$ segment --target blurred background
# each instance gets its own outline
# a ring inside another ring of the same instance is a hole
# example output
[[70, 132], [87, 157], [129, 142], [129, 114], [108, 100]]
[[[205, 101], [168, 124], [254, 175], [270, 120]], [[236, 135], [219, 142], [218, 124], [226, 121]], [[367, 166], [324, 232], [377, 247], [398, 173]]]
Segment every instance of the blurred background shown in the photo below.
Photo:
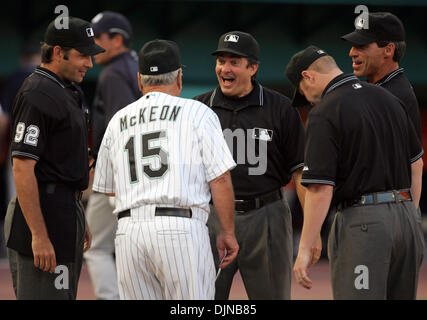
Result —
[[[370, 11], [388, 11], [398, 16], [405, 26], [407, 47], [406, 53], [400, 64], [413, 86], [419, 102], [423, 128], [423, 148], [427, 151], [427, 19], [427, 0], [395, 0], [391, 1], [375, 0], [366, 1], [332, 0], [206, 1], [202, 0], [178, 1], [95, 0], [91, 1], [32, 1], [16, 0], [2, 3], [0, 14], [0, 102], [3, 112], [0, 118], [0, 158], [0, 224], [2, 225], [8, 202], [15, 192], [11, 177], [8, 153], [8, 140], [7, 119], [14, 97], [22, 82], [39, 62], [38, 52], [47, 24], [58, 16], [54, 12], [57, 5], [64, 5], [69, 9], [69, 14], [89, 21], [98, 13], [105, 10], [117, 11], [125, 15], [131, 22], [134, 32], [133, 49], [138, 51], [145, 42], [156, 38], [174, 40], [179, 44], [184, 66], [184, 89], [181, 96], [190, 98], [214, 88], [218, 84], [214, 73], [215, 59], [210, 55], [216, 48], [220, 35], [228, 31], [239, 30], [251, 33], [260, 44], [260, 67], [257, 79], [264, 85], [291, 97], [292, 87], [283, 73], [288, 61], [293, 54], [311, 44], [315, 44], [333, 56], [343, 71], [352, 73], [349, 44], [339, 38], [354, 29], [354, 20], [359, 15], [354, 12], [357, 5], [366, 5]], [[81, 86], [86, 95], [87, 103], [91, 105], [100, 68], [95, 64], [93, 69], [89, 70]], [[294, 209], [295, 248], [298, 244], [298, 236], [302, 221], [299, 207], [296, 203], [292, 186], [287, 186], [284, 191]], [[427, 217], [427, 188], [424, 188], [420, 204], [424, 219]], [[6, 259], [2, 227], [0, 233], [0, 258]], [[305, 122], [309, 109], [299, 109], [301, 116]], [[328, 231], [328, 222], [322, 231], [326, 246], [326, 238]], [[425, 166], [423, 181], [427, 185], [427, 166]], [[423, 162], [427, 164], [426, 154]], [[427, 235], [427, 223], [424, 229]], [[327, 255], [324, 249], [323, 258]]]

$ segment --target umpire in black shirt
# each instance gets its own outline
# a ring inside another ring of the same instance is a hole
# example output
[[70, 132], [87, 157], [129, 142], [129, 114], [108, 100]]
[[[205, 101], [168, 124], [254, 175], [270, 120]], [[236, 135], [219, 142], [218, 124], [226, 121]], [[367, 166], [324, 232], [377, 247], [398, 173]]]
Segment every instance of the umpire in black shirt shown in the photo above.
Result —
[[304, 287], [311, 288], [312, 283], [308, 275], [308, 269], [312, 263], [311, 245], [319, 231], [330, 206], [335, 207], [337, 211], [331, 231], [328, 246], [334, 299], [416, 299], [418, 275], [423, 256], [424, 240], [421, 225], [421, 218], [416, 209], [420, 200], [423, 150], [414, 128], [400, 100], [381, 87], [360, 81], [353, 75], [345, 75], [337, 66], [333, 58], [317, 47], [311, 46], [292, 56], [286, 70], [287, 76], [296, 87], [294, 105], [304, 104], [305, 99], [315, 106], [310, 112], [307, 123], [306, 134], [305, 159], [301, 183], [307, 187], [304, 211], [304, 222], [298, 255], [294, 268], [296, 279]]
[[385, 88], [402, 101], [407, 112], [415, 128], [420, 141], [422, 140], [422, 129], [418, 102], [412, 86], [404, 73], [404, 68], [399, 67], [399, 63], [403, 57], [406, 50], [405, 33], [403, 24], [397, 16], [387, 12], [375, 12], [369, 13], [368, 20], [360, 19], [356, 21], [356, 29], [352, 32], [343, 36], [342, 39], [349, 42], [352, 46], [348, 55], [352, 58], [353, 64], [354, 74], [359, 77], [366, 77], [367, 81]]
[[77, 286], [81, 268], [83, 250], [90, 247], [90, 231], [85, 226], [85, 217], [80, 203], [81, 191], [88, 187], [88, 160], [87, 111], [83, 106], [82, 90], [74, 84], [81, 82], [87, 70], [92, 67], [91, 56], [104, 52], [102, 48], [95, 44], [91, 24], [78, 18], [70, 17], [68, 28], [57, 29], [54, 20], [48, 25], [42, 47], [42, 64], [24, 82], [16, 97], [12, 112], [12, 132], [11, 151], [17, 196], [10, 202], [5, 223], [5, 232], [13, 284], [17, 299], [75, 299], [77, 294]]
[[[227, 299], [235, 273], [239, 268], [249, 299], [290, 299], [290, 292], [293, 254], [291, 214], [287, 202], [282, 196], [281, 188], [293, 177], [301, 204], [304, 198], [304, 191], [299, 182], [303, 165], [304, 131], [300, 116], [287, 97], [263, 86], [255, 79], [259, 64], [259, 45], [252, 35], [239, 31], [224, 33], [220, 38], [217, 50], [212, 54], [216, 56], [216, 71], [219, 87], [195, 98], [211, 107], [218, 116], [226, 139], [237, 165], [231, 172], [235, 196], [235, 230], [240, 249], [236, 259], [222, 271], [216, 282], [216, 299]], [[217, 220], [213, 212], [208, 223], [211, 234], [212, 247], [215, 248], [216, 226]], [[316, 250], [316, 256], [320, 257], [321, 243], [319, 235]], [[214, 250], [214, 256], [217, 260], [218, 253]]]

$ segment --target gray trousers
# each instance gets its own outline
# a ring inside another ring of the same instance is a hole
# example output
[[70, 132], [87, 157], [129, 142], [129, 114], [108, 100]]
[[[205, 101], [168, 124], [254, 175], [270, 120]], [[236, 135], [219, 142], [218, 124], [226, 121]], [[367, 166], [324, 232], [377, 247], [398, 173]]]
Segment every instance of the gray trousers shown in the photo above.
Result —
[[423, 258], [424, 238], [421, 226], [421, 217], [411, 201], [398, 203], [391, 203], [347, 208], [342, 211], [337, 211], [329, 237], [328, 246], [333, 294], [334, 299], [416, 299], [419, 271]]
[[119, 293], [116, 268], [114, 240], [117, 228], [117, 217], [112, 213], [114, 209], [110, 203], [109, 197], [104, 194], [95, 192], [90, 195], [86, 210], [86, 217], [89, 228], [92, 234], [92, 244], [90, 249], [85, 252], [84, 256], [94, 290], [97, 299], [108, 300], [119, 300]]
[[[85, 233], [85, 222], [84, 213], [82, 208], [79, 203], [77, 206], [77, 211], [76, 258], [74, 263], [58, 263], [54, 273], [45, 272], [35, 267], [33, 257], [25, 256], [14, 250], [8, 248], [7, 251], [14, 290], [17, 300], [75, 300], [77, 296], [77, 291], [83, 258], [83, 248]], [[5, 234], [7, 239], [10, 232], [12, 218], [16, 201], [16, 197], [10, 201], [5, 222]]]
[[[234, 275], [239, 269], [249, 299], [264, 300], [279, 300], [290, 299], [292, 266], [293, 260], [292, 218], [289, 207], [285, 199], [268, 204], [260, 209], [250, 211], [243, 214], [235, 214], [235, 232], [240, 248], [236, 259], [222, 270], [216, 282], [216, 290], [215, 299], [220, 300], [228, 299]], [[212, 206], [208, 224], [211, 240], [211, 244], [216, 268], [219, 263], [218, 252], [216, 248], [216, 238], [219, 228], [218, 219]]]

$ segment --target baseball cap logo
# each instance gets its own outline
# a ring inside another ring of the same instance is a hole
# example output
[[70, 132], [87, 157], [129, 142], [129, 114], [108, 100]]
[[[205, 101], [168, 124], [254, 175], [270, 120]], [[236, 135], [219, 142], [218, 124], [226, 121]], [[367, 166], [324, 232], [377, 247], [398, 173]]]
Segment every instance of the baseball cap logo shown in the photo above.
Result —
[[93, 37], [94, 35], [93, 29], [91, 28], [86, 28], [86, 32], [88, 37]]
[[151, 66], [150, 69], [151, 72], [158, 72], [158, 67], [156, 66]]
[[319, 54], [320, 55], [326, 53], [322, 50], [320, 49], [316, 51], [318, 55]]
[[237, 43], [239, 39], [239, 36], [238, 35], [230, 34], [228, 35], [226, 35], [224, 39], [225, 42], [233, 42]]

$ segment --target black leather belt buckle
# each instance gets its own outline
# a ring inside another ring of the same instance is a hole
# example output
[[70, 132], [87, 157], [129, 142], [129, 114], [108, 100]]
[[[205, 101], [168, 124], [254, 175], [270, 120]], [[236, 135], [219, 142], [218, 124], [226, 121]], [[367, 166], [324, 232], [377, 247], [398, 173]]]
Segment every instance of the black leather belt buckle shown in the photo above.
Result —
[[191, 209], [178, 208], [160, 207], [156, 207], [155, 212], [155, 216], [172, 216], [177, 217], [192, 218], [192, 213]]
[[280, 191], [281, 190], [275, 190], [275, 191], [249, 199], [246, 200], [238, 199], [235, 200], [235, 213], [239, 214], [243, 214], [249, 211], [253, 210], [258, 209], [272, 202], [282, 199], [282, 195]]
[[245, 207], [245, 200], [241, 200], [235, 199], [235, 213], [238, 214], [242, 214], [246, 212], [247, 211]]

